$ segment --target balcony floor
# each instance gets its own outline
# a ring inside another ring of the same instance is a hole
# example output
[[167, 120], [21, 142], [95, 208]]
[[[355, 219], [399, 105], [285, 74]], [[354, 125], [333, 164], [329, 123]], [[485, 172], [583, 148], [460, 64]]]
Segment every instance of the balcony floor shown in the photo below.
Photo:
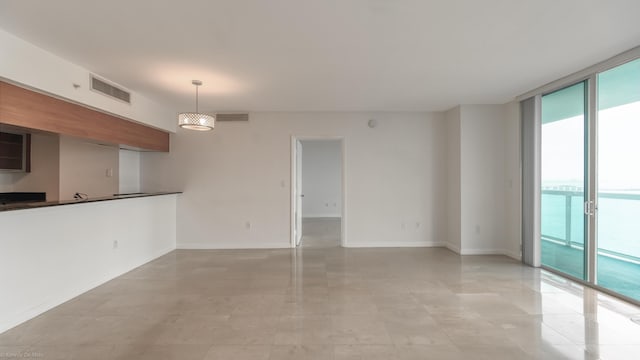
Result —
[[[620, 260], [606, 256], [598, 255], [598, 285], [611, 290], [640, 301], [640, 265], [631, 262]], [[561, 271], [578, 278], [583, 278], [583, 270], [584, 254], [582, 250], [543, 240], [542, 243], [542, 261], [544, 265]]]

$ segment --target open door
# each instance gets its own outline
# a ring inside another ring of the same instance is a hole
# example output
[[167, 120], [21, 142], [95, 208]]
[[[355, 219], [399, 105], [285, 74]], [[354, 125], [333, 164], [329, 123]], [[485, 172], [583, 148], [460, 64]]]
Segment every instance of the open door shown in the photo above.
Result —
[[[290, 145], [291, 154], [290, 159], [291, 178], [290, 183], [290, 246], [294, 248], [299, 246], [308, 247], [323, 247], [346, 246], [345, 231], [345, 215], [346, 211], [345, 192], [345, 146], [343, 137], [317, 136], [309, 136], [299, 137], [292, 134]], [[302, 244], [303, 226], [305, 227], [305, 244]], [[303, 155], [303, 145], [306, 149]], [[303, 212], [303, 200], [305, 206]]]
[[304, 195], [302, 193], [302, 146], [301, 141], [296, 139], [295, 142], [295, 167], [294, 202], [295, 224], [294, 230], [295, 240], [295, 245], [296, 247], [300, 245], [302, 238], [302, 199]]

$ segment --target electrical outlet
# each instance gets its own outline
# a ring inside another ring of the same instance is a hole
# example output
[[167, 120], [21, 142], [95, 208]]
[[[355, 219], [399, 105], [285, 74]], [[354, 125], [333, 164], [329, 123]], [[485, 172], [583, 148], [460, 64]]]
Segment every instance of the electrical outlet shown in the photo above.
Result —
[[251, 222], [247, 221], [245, 224], [245, 228], [248, 230], [252, 229], [251, 228]]
[[114, 240], [113, 243], [113, 249], [117, 249], [119, 245], [119, 242], [116, 240]]

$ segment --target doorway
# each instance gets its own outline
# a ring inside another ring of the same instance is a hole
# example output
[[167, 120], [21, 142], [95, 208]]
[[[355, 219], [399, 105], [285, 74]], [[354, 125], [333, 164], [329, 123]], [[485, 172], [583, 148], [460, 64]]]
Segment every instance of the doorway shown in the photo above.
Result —
[[292, 237], [291, 241], [292, 247], [319, 248], [344, 246], [344, 148], [344, 142], [342, 138], [328, 137], [292, 137]]

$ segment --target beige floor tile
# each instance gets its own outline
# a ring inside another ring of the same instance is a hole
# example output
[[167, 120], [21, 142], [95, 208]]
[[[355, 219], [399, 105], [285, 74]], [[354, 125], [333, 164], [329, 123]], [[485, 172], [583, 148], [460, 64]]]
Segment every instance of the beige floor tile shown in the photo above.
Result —
[[271, 349], [269, 360], [334, 360], [334, 351], [333, 346], [321, 345], [274, 345]]
[[78, 338], [82, 333], [79, 325], [80, 319], [78, 316], [64, 315], [56, 315], [45, 313], [0, 335], [0, 345], [4, 346], [19, 345], [24, 345], [29, 346], [39, 344], [45, 344], [66, 345], [78, 342]]
[[368, 315], [342, 315], [336, 316], [332, 316], [333, 326], [333, 334], [332, 336], [334, 344], [377, 344], [379, 345], [392, 344], [392, 340], [388, 333], [383, 321], [372, 316]]
[[231, 326], [229, 316], [207, 316], [190, 314], [188, 315], [180, 315], [172, 316], [159, 326], [160, 331], [156, 337], [155, 343], [164, 345], [169, 344], [213, 344], [215, 339], [226, 332]]
[[279, 315], [285, 302], [285, 295], [269, 294], [267, 295], [242, 295], [233, 297], [232, 301], [234, 304], [234, 308], [231, 315]]
[[333, 314], [333, 307], [328, 299], [327, 300], [321, 299], [309, 299], [301, 300], [294, 302], [287, 302], [283, 305], [279, 315], [288, 316], [317, 315], [329, 315]]
[[230, 316], [236, 307], [235, 296], [213, 295], [204, 295], [186, 294], [181, 296], [181, 299], [171, 308], [171, 313], [175, 314], [206, 315]]
[[274, 343], [279, 317], [275, 316], [234, 315], [229, 320], [227, 326], [219, 329], [214, 332], [211, 342], [215, 345], [271, 345]]
[[[457, 296], [462, 307], [481, 314], [488, 317], [494, 316], [517, 315], [528, 315], [525, 311], [504, 299], [500, 294], [489, 292], [484, 293], [466, 294], [459, 294]], [[487, 289], [491, 289], [489, 286]]]
[[211, 347], [204, 359], [209, 360], [269, 360], [271, 346], [267, 345], [216, 345]]
[[323, 316], [306, 315], [302, 316], [283, 316], [280, 320], [276, 332], [274, 342], [277, 345], [290, 345], [313, 344], [323, 344], [327, 345], [333, 343], [333, 324], [331, 316]]
[[334, 349], [335, 360], [395, 360], [399, 358], [398, 349], [392, 345], [336, 345]]
[[[118, 355], [120, 359], [153, 360], [203, 360], [211, 347], [210, 345], [202, 345], [198, 344], [194, 345], [187, 345], [182, 344], [178, 345], [150, 345], [135, 347], [131, 347], [129, 351], [122, 350]], [[88, 359], [90, 357], [84, 357], [84, 359]]]
[[306, 249], [330, 248], [339, 246], [340, 240], [340, 218], [302, 218], [302, 233], [301, 246]]
[[408, 346], [397, 346], [397, 356], [398, 360], [421, 360], [425, 359], [450, 360], [461, 360], [474, 359], [473, 357], [469, 357], [453, 345], [412, 345]]
[[[136, 345], [97, 345], [38, 345], [30, 347], [19, 352], [13, 351], [1, 351], [0, 355], [0, 359], [31, 359], [54, 360], [84, 360], [88, 359], [95, 360], [112, 360], [137, 359], [141, 358], [144, 348]], [[170, 358], [162, 357], [159, 359], [172, 359]], [[187, 357], [185, 359], [195, 359]]]
[[374, 294], [370, 297], [372, 302], [380, 312], [400, 312], [404, 310], [408, 312], [421, 313], [427, 314], [426, 308], [424, 307], [422, 303], [415, 298], [412, 293], [408, 292], [409, 293], [400, 293]]
[[370, 314], [374, 314], [378, 312], [378, 308], [374, 303], [370, 295], [365, 295], [341, 294], [339, 295], [330, 295], [329, 298], [331, 310], [331, 313], [336, 315], [343, 314], [351, 315]]
[[[40, 350], [36, 348], [28, 346], [22, 346], [0, 345], [0, 359], [20, 359], [37, 358], [46, 359], [45, 354]], [[50, 355], [49, 359], [54, 359], [56, 358]]]
[[399, 346], [406, 345], [446, 345], [453, 344], [449, 335], [438, 326], [430, 325], [413, 325], [387, 324], [386, 327], [394, 344]]
[[528, 347], [523, 349], [526, 352], [534, 359], [545, 360], [596, 360], [601, 358], [596, 353], [592, 353], [586, 350], [584, 346], [576, 345], [563, 345], [543, 343], [536, 344], [529, 344]]
[[470, 345], [458, 346], [462, 354], [462, 358], [466, 359], [483, 360], [526, 360], [533, 359], [533, 356], [516, 346], [512, 345], [506, 345], [497, 342], [489, 345]]

